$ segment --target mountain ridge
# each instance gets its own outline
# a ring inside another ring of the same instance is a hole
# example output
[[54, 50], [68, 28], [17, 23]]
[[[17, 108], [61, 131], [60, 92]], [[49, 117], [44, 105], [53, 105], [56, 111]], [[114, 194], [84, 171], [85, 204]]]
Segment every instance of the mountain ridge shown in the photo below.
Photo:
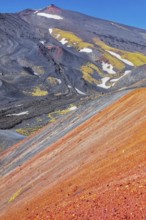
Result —
[[[58, 6], [54, 4], [51, 4], [47, 6], [40, 9], [40, 8], [37, 9], [27, 8], [18, 12], [15, 13], [23, 13], [25, 11], [32, 11], [34, 12], [39, 11], [43, 11], [48, 9], [46, 8], [52, 8], [50, 7], [58, 9], [60, 12], [61, 10], [66, 11], [73, 12], [74, 14], [74, 12], [79, 14], [84, 15], [87, 17], [87, 16], [94, 19], [94, 18], [99, 20], [108, 22], [112, 22], [118, 25], [123, 25], [121, 26], [129, 27], [141, 30], [146, 31], [146, 29], [145, 28], [141, 28], [133, 25], [130, 25], [118, 22], [113, 20], [109, 20], [104, 18], [102, 18], [95, 16], [89, 15], [80, 11], [75, 11], [68, 9], [64, 9], [60, 7], [58, 7]], [[57, 11], [56, 12], [57, 14]]]
[[0, 25], [1, 36], [0, 37], [1, 45], [0, 58], [0, 99], [1, 103], [0, 114], [0, 129], [12, 129], [19, 132], [22, 127], [22, 132], [26, 134], [39, 128], [45, 125], [51, 121], [49, 114], [54, 111], [66, 109], [72, 104], [79, 105], [82, 99], [88, 100], [125, 89], [131, 89], [137, 87], [145, 87], [145, 69], [143, 66], [146, 62], [146, 46], [145, 42], [146, 36], [146, 31], [107, 21], [89, 16], [79, 13], [62, 9], [55, 6], [51, 6], [38, 10], [25, 10], [21, 12], [13, 14], [1, 14]]

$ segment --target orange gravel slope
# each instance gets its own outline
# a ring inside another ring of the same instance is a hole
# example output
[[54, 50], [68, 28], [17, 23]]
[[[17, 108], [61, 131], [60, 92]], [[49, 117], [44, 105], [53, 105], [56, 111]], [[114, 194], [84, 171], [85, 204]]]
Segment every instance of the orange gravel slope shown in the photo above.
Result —
[[21, 220], [25, 219], [34, 220], [74, 220], [78, 219], [85, 220], [101, 220], [124, 219], [139, 220], [146, 219], [146, 89], [140, 89], [131, 92], [84, 123], [79, 126], [45, 150], [24, 164], [0, 179], [0, 214], [0, 220]]

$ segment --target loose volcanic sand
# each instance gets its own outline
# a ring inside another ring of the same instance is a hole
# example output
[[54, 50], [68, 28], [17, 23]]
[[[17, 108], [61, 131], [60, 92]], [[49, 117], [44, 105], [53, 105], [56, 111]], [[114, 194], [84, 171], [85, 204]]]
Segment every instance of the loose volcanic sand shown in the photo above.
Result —
[[[0, 220], [22, 220], [26, 219], [33, 220], [74, 220], [78, 219], [85, 220], [119, 220], [124, 219], [139, 220], [146, 219], [146, 89], [140, 89], [131, 92], [85, 122], [70, 132], [58, 141], [50, 146], [27, 162], [1, 177], [0, 182]], [[13, 149], [10, 148], [6, 153], [8, 157], [12, 155]]]

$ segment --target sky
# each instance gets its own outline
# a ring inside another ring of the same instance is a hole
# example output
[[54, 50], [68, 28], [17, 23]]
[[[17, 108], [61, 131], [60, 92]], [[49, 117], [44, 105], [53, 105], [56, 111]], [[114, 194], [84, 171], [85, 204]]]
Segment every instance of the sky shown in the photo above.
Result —
[[51, 4], [54, 4], [64, 9], [67, 9], [80, 12], [89, 15], [96, 17], [128, 25], [146, 29], [146, 0], [50, 0], [0, 0], [0, 12], [17, 12], [22, 10], [28, 8], [36, 9], [43, 8]]

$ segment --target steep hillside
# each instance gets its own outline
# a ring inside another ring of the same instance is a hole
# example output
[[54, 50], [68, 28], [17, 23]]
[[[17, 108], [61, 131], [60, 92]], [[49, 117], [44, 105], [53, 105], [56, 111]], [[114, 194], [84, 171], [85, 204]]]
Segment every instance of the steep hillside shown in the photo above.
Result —
[[40, 10], [30, 10], [28, 9], [16, 14], [0, 14], [0, 48], [0, 100], [1, 104], [0, 109], [0, 129], [11, 129], [24, 135], [30, 134], [50, 122], [51, 122], [50, 113], [55, 111], [68, 109], [72, 105], [80, 105], [82, 99], [89, 100], [110, 93], [129, 88], [142, 87], [146, 86], [145, 79], [146, 71], [145, 67], [146, 61], [146, 30], [140, 29], [95, 18], [75, 12], [64, 10], [53, 5]]
[[[145, 115], [146, 109], [146, 89], [138, 89], [129, 93], [95, 115], [80, 125], [53, 144], [43, 150], [43, 141], [48, 139], [45, 133], [45, 128], [33, 138], [34, 142], [30, 144], [29, 139], [15, 146], [4, 152], [1, 156], [3, 168], [1, 169], [0, 190], [1, 194], [0, 199], [0, 219], [4, 220], [29, 219], [50, 219], [63, 220], [80, 219], [84, 220], [91, 219], [109, 219], [107, 220], [120, 219], [146, 219], [146, 209], [145, 205], [146, 191], [146, 171], [146, 140], [145, 135], [146, 119]], [[26, 162], [28, 148], [37, 149], [37, 142], [41, 149], [35, 156], [33, 154]]]

